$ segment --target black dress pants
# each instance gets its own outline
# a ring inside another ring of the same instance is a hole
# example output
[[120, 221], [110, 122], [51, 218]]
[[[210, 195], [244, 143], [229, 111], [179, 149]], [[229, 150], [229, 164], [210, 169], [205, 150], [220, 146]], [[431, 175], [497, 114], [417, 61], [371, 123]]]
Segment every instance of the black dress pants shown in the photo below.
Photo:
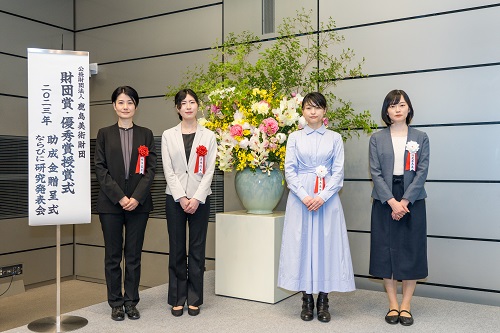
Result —
[[[175, 306], [185, 305], [187, 299], [187, 304], [193, 306], [200, 306], [203, 302], [203, 282], [205, 262], [205, 254], [206, 240], [210, 207], [210, 197], [207, 197], [205, 204], [200, 204], [194, 214], [188, 214], [184, 212], [180, 204], [174, 201], [172, 195], [167, 195], [166, 202], [166, 214], [169, 237], [170, 248], [169, 253], [169, 279], [168, 304]], [[186, 221], [188, 222], [189, 228], [189, 259], [186, 258]]]
[[[105, 273], [109, 306], [114, 307], [124, 305], [136, 305], [139, 301], [139, 286], [141, 270], [141, 257], [144, 238], [149, 213], [139, 213], [124, 211], [118, 214], [108, 213], [100, 213], [99, 215], [104, 237], [105, 247]], [[123, 256], [125, 260], [124, 285], [124, 292], [122, 295], [122, 271], [120, 265]], [[125, 233], [125, 242], [123, 237]]]

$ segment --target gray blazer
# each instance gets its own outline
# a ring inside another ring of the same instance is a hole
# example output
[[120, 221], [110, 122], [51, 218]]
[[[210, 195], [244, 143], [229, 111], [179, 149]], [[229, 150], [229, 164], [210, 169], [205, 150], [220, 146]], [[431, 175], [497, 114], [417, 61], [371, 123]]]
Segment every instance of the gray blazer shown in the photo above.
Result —
[[[374, 186], [372, 192], [372, 197], [385, 203], [390, 199], [394, 197], [392, 193], [392, 183], [394, 164], [394, 154], [391, 136], [389, 127], [384, 129], [373, 134], [370, 139], [369, 152], [370, 170]], [[429, 140], [426, 133], [413, 128], [409, 126], [408, 131], [407, 141], [414, 141], [418, 143], [419, 147], [417, 154], [417, 171], [404, 171], [404, 197], [411, 203], [427, 197], [424, 186], [428, 173], [430, 149], [429, 148]], [[404, 159], [406, 160], [408, 153], [405, 149]]]

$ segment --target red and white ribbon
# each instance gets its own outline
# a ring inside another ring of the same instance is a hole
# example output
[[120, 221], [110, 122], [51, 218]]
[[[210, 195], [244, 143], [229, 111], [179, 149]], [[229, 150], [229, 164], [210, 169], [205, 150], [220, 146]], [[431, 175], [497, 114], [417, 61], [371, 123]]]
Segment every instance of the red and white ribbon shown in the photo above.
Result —
[[316, 176], [316, 179], [314, 193], [317, 194], [321, 193], [324, 189], [326, 184], [324, 177], [320, 177]]
[[325, 175], [326, 176], [328, 172], [328, 171], [326, 167], [322, 165], [321, 165], [317, 167], [315, 171], [316, 177], [314, 192], [316, 194], [317, 194], [321, 193], [324, 189], [326, 185]]
[[417, 153], [408, 153], [406, 163], [405, 170], [408, 171], [416, 171], [417, 169], [417, 164], [418, 158]]
[[205, 173], [205, 157], [207, 153], [207, 150], [205, 146], [201, 145], [196, 148], [197, 157], [194, 172], [195, 174], [202, 175]]
[[417, 163], [418, 159], [417, 152], [419, 149], [419, 144], [414, 141], [410, 141], [406, 143], [406, 149], [408, 153], [405, 166], [405, 170], [408, 171], [416, 171], [417, 169]]
[[147, 146], [143, 145], [142, 145], [138, 147], [138, 152], [139, 154], [136, 166], [136, 173], [143, 174], [145, 173], [146, 165], [146, 158], [149, 154], [149, 150]]

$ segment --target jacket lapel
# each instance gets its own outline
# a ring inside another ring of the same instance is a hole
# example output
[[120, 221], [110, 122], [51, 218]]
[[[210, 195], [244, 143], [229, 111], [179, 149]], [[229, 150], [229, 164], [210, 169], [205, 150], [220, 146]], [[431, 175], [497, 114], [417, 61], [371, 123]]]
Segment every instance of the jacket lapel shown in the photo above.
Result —
[[135, 174], [138, 157], [138, 147], [142, 144], [144, 143], [142, 137], [141, 132], [138, 127], [134, 124], [133, 130], [132, 147], [131, 157], [130, 164], [130, 168], [129, 170], [130, 174]]
[[123, 175], [124, 178], [125, 176], [125, 165], [123, 157], [121, 141], [120, 134], [120, 130], [117, 122], [114, 127], [112, 129], [112, 137], [114, 141], [113, 144], [114, 147], [118, 147], [118, 152], [119, 152], [118, 156], [114, 157], [122, 161], [122, 163], [118, 163], [114, 165], [118, 168], [120, 169], [115, 171], [117, 171], [117, 175]]
[[194, 171], [194, 166], [196, 162], [196, 149], [200, 144], [201, 140], [203, 136], [203, 132], [204, 128], [198, 124], [196, 133], [193, 142], [192, 148], [190, 154], [188, 167], [192, 168]]
[[184, 143], [182, 134], [181, 123], [179, 123], [175, 128], [175, 135], [176, 145], [179, 150], [180, 150], [181, 154], [183, 163], [186, 169], [188, 168], [188, 164], [187, 161], [184, 147]]

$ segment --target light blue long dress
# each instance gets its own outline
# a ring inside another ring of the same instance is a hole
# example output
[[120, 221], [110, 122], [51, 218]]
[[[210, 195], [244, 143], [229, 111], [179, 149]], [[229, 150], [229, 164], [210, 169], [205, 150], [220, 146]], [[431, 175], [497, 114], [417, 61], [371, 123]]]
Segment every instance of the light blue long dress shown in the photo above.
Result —
[[[284, 289], [312, 293], [337, 291], [346, 292], [355, 290], [355, 285], [348, 239], [344, 216], [338, 192], [343, 187], [343, 176], [344, 154], [342, 138], [338, 133], [326, 129], [323, 125], [316, 131], [307, 126], [303, 129], [292, 133], [288, 139], [285, 163], [285, 177], [290, 190], [287, 202], [279, 265], [278, 286]], [[328, 169], [325, 188], [319, 195], [325, 202], [316, 212], [308, 210], [301, 200], [307, 196], [315, 197], [314, 189], [316, 180], [316, 167], [320, 165], [324, 165]]]

